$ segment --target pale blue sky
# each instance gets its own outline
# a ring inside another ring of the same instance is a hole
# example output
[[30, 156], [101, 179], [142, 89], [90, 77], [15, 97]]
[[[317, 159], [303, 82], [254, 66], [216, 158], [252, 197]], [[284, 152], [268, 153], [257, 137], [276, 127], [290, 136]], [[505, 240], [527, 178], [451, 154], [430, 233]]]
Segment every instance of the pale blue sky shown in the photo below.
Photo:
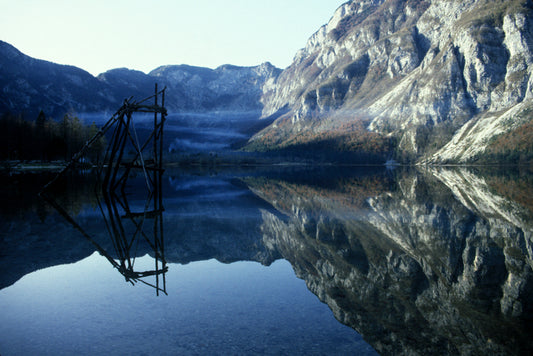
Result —
[[307, 39], [322, 25], [328, 22], [334, 12], [345, 0], [121, 0], [0, 0], [0, 39], [13, 45], [27, 55], [63, 64], [71, 64], [84, 69], [95, 75], [112, 68], [125, 67], [146, 72], [166, 64], [187, 64], [214, 68], [223, 64], [250, 66], [268, 61], [281, 68], [288, 66], [297, 50], [305, 45]]

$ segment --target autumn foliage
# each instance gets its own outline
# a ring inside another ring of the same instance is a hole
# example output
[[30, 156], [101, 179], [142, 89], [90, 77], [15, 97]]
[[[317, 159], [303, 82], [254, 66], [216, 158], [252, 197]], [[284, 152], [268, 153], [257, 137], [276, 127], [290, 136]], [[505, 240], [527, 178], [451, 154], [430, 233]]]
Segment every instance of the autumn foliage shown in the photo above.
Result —
[[392, 139], [367, 129], [367, 122], [359, 119], [331, 127], [317, 123], [312, 123], [304, 129], [298, 132], [283, 129], [291, 126], [288, 119], [282, 119], [277, 122], [278, 129], [268, 129], [263, 132], [260, 138], [254, 141], [249, 145], [248, 149], [260, 151], [281, 151], [295, 155], [321, 155], [330, 158], [335, 155], [339, 157], [348, 156], [359, 158], [363, 161], [384, 161], [393, 150], [393, 144]]
[[484, 159], [490, 161], [495, 161], [505, 163], [520, 163], [533, 162], [533, 120], [530, 121], [509, 132], [500, 135], [496, 137], [486, 150]]

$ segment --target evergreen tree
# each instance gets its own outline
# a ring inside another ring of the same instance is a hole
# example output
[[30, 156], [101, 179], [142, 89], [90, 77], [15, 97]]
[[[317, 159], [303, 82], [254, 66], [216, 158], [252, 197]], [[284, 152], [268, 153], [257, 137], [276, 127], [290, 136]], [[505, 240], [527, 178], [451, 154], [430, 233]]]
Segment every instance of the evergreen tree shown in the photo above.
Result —
[[44, 130], [45, 125], [46, 121], [46, 117], [42, 109], [40, 112], [36, 120], [36, 126], [38, 130]]

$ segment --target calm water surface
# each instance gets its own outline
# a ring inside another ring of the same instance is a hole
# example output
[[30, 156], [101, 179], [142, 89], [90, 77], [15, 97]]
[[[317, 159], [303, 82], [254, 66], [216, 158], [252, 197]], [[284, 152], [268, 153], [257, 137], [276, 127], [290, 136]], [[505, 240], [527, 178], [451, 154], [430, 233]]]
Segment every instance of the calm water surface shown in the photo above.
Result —
[[327, 354], [386, 354], [529, 354], [533, 349], [531, 326], [533, 315], [533, 218], [533, 180], [529, 172], [486, 172], [464, 169], [387, 170], [383, 169], [294, 168], [196, 172], [168, 169], [161, 179], [161, 196], [147, 192], [142, 176], [131, 177], [124, 194], [96, 195], [91, 175], [69, 177], [43, 201], [35, 195], [50, 177], [42, 174], [2, 175], [0, 235], [0, 309], [0, 351], [1, 355], [56, 354]]
[[[71, 354], [104, 354], [110, 352], [121, 354], [252, 354], [325, 353], [329, 349], [341, 354], [361, 350], [366, 353], [372, 352], [355, 331], [336, 322], [329, 309], [307, 290], [304, 282], [296, 278], [289, 264], [284, 261], [275, 262], [268, 268], [253, 262], [237, 262], [233, 264], [223, 264], [214, 260], [195, 262], [186, 265], [170, 264], [166, 279], [168, 296], [156, 297], [152, 289], [128, 285], [100, 254], [96, 253], [76, 263], [51, 267], [27, 275], [14, 285], [1, 291], [0, 302], [6, 308], [2, 313], [2, 355]], [[146, 255], [135, 262], [138, 267], [149, 268], [154, 260]]]

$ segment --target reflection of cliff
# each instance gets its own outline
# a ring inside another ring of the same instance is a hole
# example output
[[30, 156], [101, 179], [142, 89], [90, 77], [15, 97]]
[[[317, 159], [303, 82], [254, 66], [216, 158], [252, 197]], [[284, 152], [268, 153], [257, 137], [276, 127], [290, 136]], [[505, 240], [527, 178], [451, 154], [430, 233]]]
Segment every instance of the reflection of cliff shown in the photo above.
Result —
[[520, 354], [533, 349], [533, 344], [528, 326], [533, 316], [533, 274], [530, 242], [533, 229], [529, 212], [510, 201], [492, 193], [482, 179], [466, 171], [435, 170], [412, 175], [400, 174], [394, 187], [383, 180], [356, 179], [346, 180], [334, 187], [321, 188], [267, 180], [247, 180], [251, 189], [285, 214], [287, 218], [283, 219], [264, 211], [262, 230], [264, 243], [290, 261], [297, 274], [320, 299], [327, 303], [340, 321], [358, 330], [377, 351], [384, 354]]
[[[333, 179], [327, 174], [296, 172], [288, 182], [285, 174], [274, 174], [275, 178], [232, 179], [232, 175], [202, 176], [176, 175], [166, 181], [164, 203], [165, 259], [170, 263], [183, 263], [212, 258], [225, 262], [252, 260], [267, 264], [282, 257], [290, 261], [298, 276], [306, 280], [309, 289], [327, 303], [340, 321], [355, 328], [382, 354], [518, 354], [533, 350], [533, 340], [529, 327], [533, 313], [532, 233], [533, 219], [526, 203], [516, 204], [509, 196], [529, 196], [520, 191], [525, 184], [515, 185], [512, 179], [505, 180], [505, 191], [514, 193], [503, 196], [494, 184], [498, 176], [482, 177], [466, 170], [431, 169], [413, 174], [340, 174]], [[9, 219], [0, 219], [1, 271], [0, 288], [10, 285], [27, 273], [47, 266], [78, 261], [94, 252], [92, 246], [56, 214], [39, 214], [32, 208], [16, 213], [12, 212]], [[73, 204], [77, 220], [105, 250], [114, 251], [97, 213], [90, 208], [91, 200]], [[131, 207], [144, 207], [143, 196], [130, 196]], [[149, 246], [139, 244], [138, 257], [150, 252]], [[33, 201], [29, 207], [39, 206]]]

